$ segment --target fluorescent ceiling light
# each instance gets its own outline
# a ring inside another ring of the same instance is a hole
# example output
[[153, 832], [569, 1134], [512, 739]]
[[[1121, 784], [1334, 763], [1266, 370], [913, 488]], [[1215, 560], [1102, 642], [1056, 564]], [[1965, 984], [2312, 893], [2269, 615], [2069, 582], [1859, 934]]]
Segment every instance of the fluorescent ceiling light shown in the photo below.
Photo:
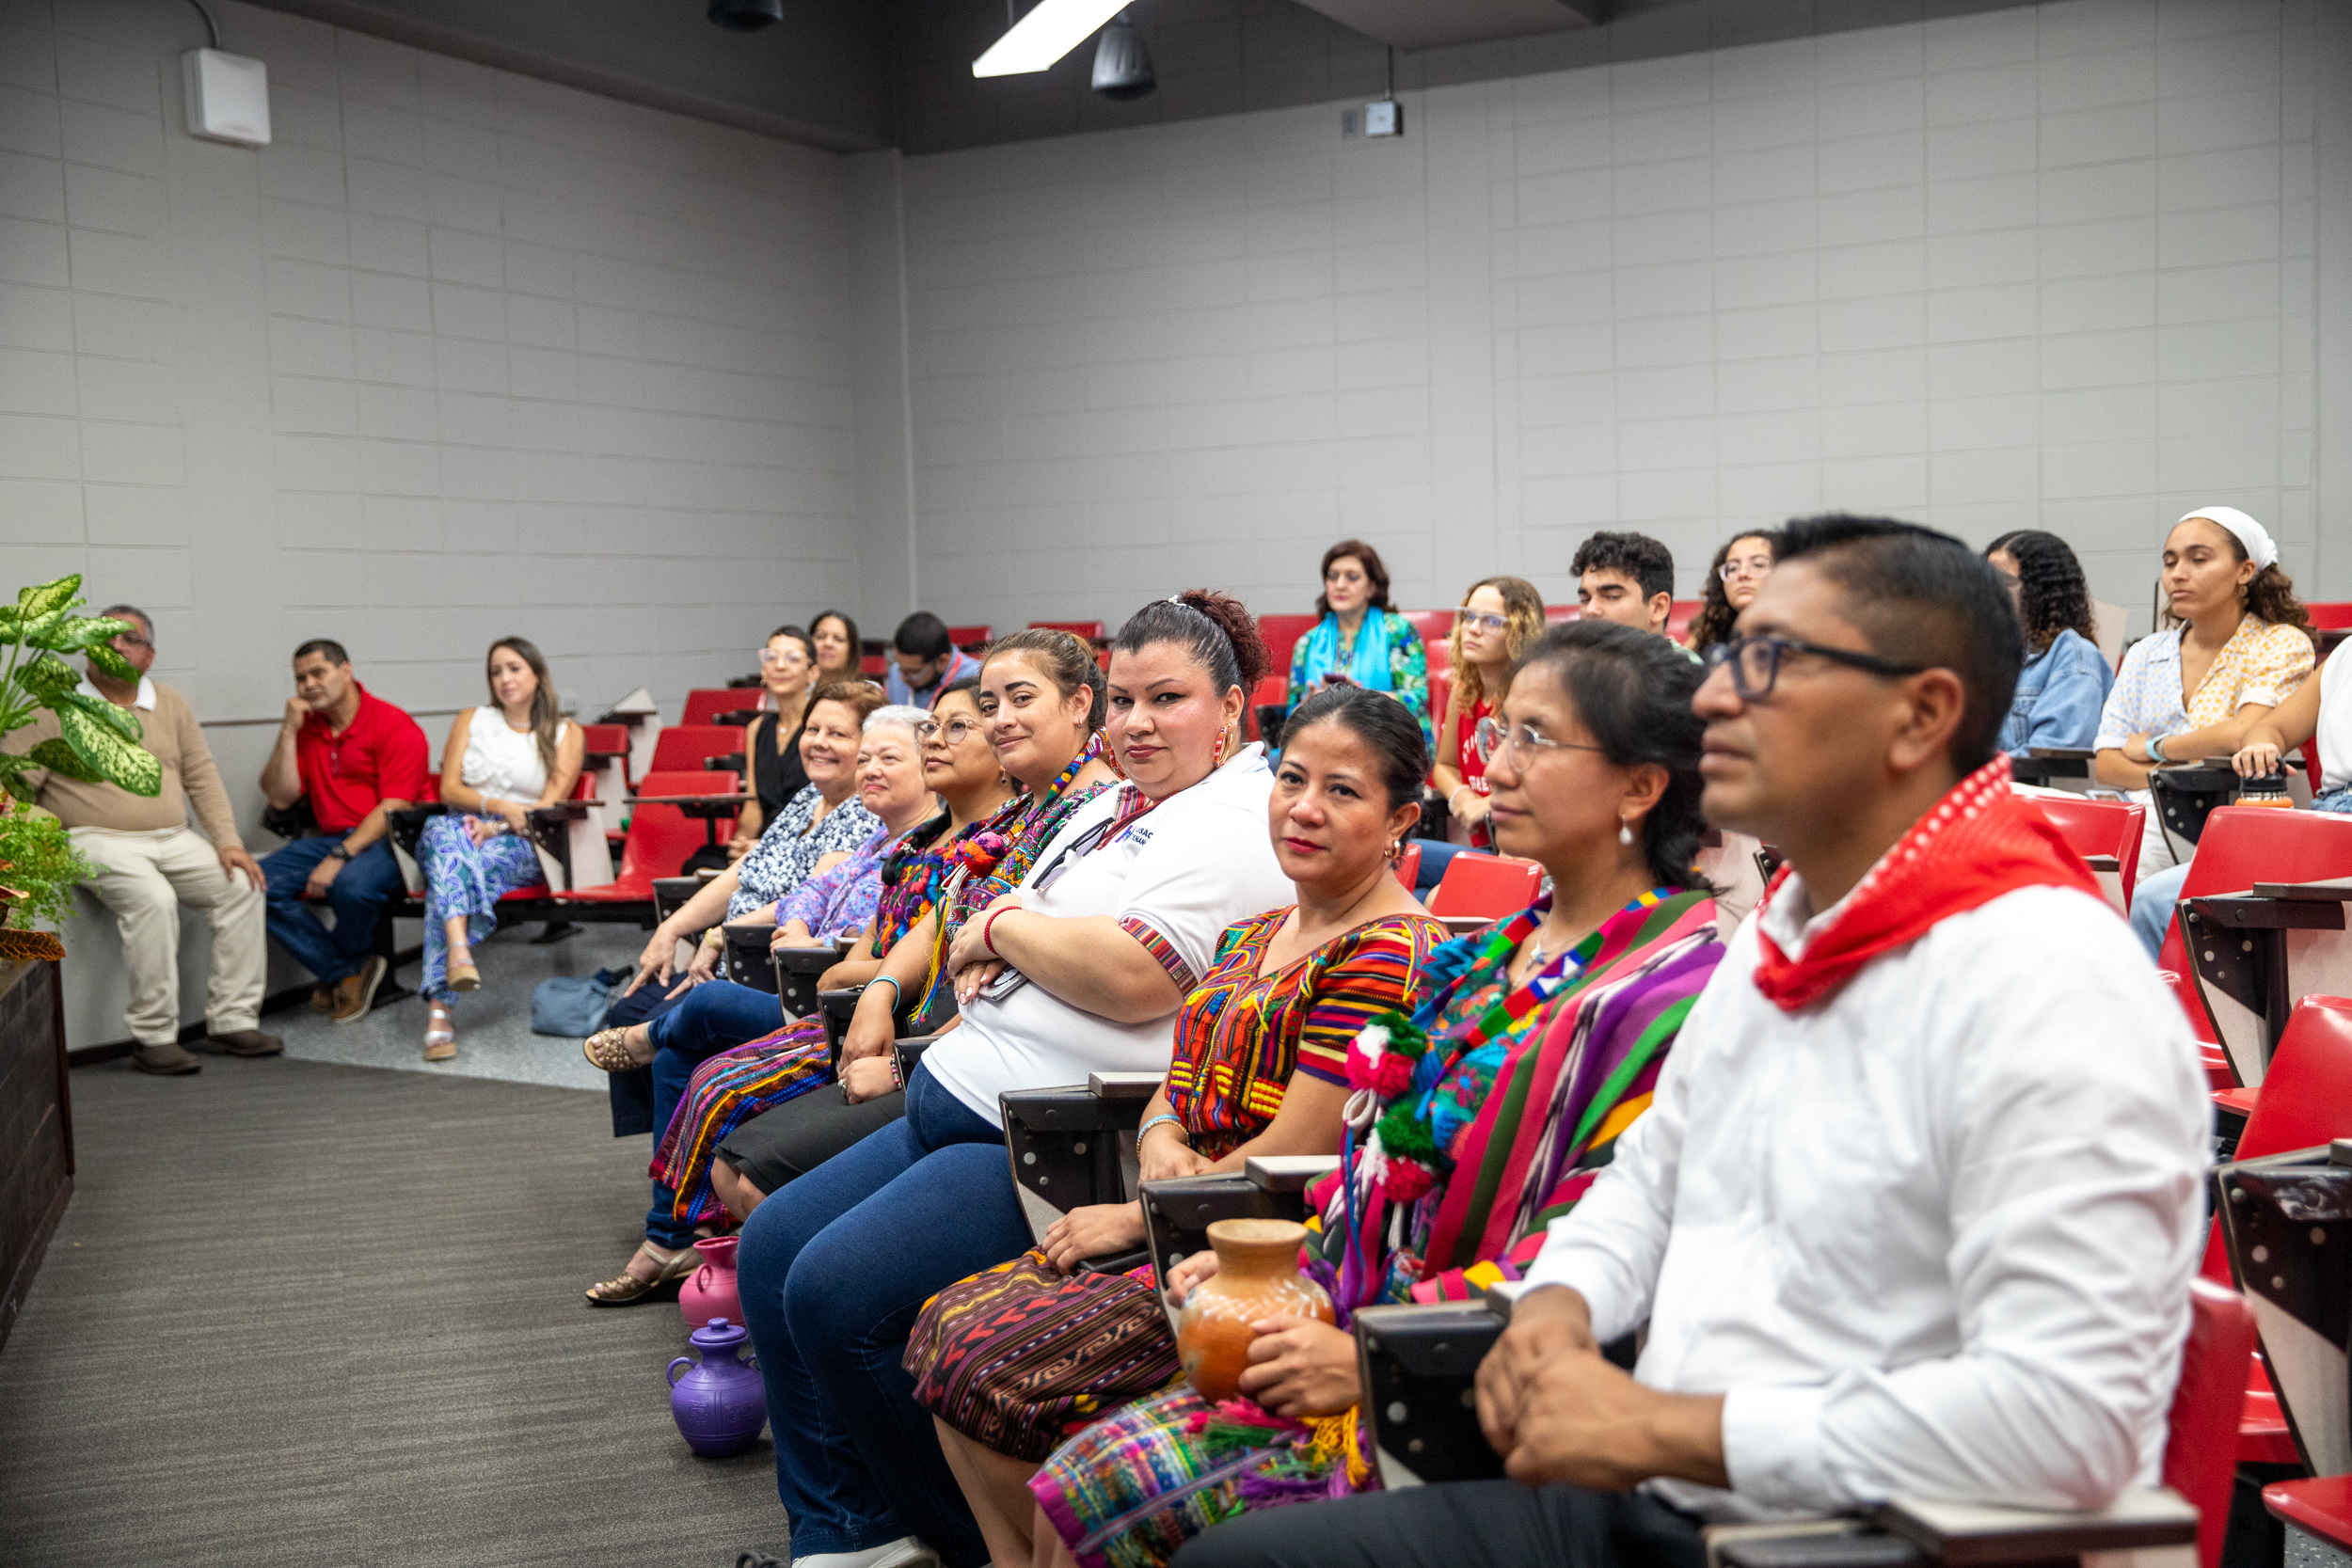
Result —
[[1041, 0], [972, 65], [976, 78], [1044, 71], [1096, 31], [1122, 8], [1129, 0]]

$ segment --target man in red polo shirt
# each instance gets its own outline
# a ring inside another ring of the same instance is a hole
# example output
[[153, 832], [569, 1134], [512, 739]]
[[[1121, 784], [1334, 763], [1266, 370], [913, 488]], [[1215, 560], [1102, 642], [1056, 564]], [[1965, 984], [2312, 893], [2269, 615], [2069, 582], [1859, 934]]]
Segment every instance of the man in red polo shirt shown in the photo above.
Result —
[[[283, 810], [306, 795], [322, 832], [290, 843], [260, 862], [267, 880], [267, 930], [319, 979], [312, 1004], [340, 1024], [365, 1017], [389, 965], [371, 949], [381, 912], [406, 890], [388, 836], [387, 812], [417, 802], [426, 789], [429, 748], [424, 733], [405, 712], [369, 694], [354, 676], [346, 651], [336, 641], [316, 639], [297, 648], [293, 661], [297, 695], [288, 701], [284, 721], [260, 782], [271, 807]], [[323, 899], [336, 913], [331, 931], [305, 901]]]

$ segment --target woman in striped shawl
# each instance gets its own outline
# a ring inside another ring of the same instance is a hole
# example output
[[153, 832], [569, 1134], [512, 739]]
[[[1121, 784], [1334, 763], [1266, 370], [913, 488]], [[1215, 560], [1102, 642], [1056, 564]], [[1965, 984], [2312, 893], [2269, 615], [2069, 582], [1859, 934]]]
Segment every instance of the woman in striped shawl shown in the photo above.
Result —
[[[1483, 728], [1499, 848], [1544, 863], [1554, 890], [1525, 912], [1434, 953], [1410, 1015], [1374, 1021], [1349, 1047], [1348, 1132], [1341, 1170], [1311, 1190], [1310, 1269], [1328, 1284], [1343, 1317], [1375, 1302], [1457, 1299], [1494, 1280], [1513, 1278], [1540, 1244], [1548, 1220], [1570, 1208], [1642, 1110], [1674, 1036], [1722, 953], [1712, 893], [1696, 876], [1699, 722], [1688, 705], [1701, 673], [1662, 640], [1596, 621], [1559, 626], [1527, 655], [1502, 712]], [[1359, 1433], [1356, 1348], [1343, 1327], [1278, 1319], [1262, 1328], [1240, 1400], [1211, 1410], [1181, 1381], [1094, 1422], [1058, 1448], [1031, 1481], [1033, 1540], [1087, 1564], [1159, 1564], [1200, 1530], [1251, 1508], [1320, 1498], [1376, 1485]], [[1168, 1285], [1179, 1298], [1215, 1270], [1213, 1253], [1188, 1258]]]

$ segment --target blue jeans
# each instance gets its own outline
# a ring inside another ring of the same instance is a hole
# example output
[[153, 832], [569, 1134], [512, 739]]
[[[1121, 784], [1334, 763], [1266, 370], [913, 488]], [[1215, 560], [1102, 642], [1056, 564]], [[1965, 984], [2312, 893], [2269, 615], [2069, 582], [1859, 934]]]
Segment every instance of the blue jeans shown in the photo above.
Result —
[[[653, 1085], [653, 1127], [657, 1148], [696, 1069], [708, 1058], [782, 1027], [781, 1003], [775, 995], [716, 979], [691, 989], [675, 1006], [648, 1023], [648, 1036], [657, 1050], [651, 1067]], [[675, 1192], [657, 1180], [646, 1222], [646, 1238], [660, 1247], [674, 1249], [692, 1243], [693, 1226], [674, 1218]]]
[[295, 840], [259, 861], [266, 880], [266, 927], [269, 934], [323, 984], [332, 984], [358, 973], [373, 952], [375, 929], [383, 910], [405, 895], [405, 883], [389, 841], [381, 838], [346, 863], [328, 888], [326, 902], [337, 919], [331, 931], [301, 899], [310, 874], [344, 835], [325, 834]]
[[901, 1363], [909, 1332], [925, 1301], [947, 1285], [1023, 1254], [1033, 1241], [1010, 1178], [1001, 1130], [971, 1111], [919, 1067], [907, 1089], [907, 1115], [769, 1196], [744, 1225], [738, 1257], [743, 1311], [764, 1376], [777, 1452], [778, 1492], [790, 1519], [792, 1554], [860, 1551], [914, 1533], [956, 1568], [986, 1562], [987, 1550]]

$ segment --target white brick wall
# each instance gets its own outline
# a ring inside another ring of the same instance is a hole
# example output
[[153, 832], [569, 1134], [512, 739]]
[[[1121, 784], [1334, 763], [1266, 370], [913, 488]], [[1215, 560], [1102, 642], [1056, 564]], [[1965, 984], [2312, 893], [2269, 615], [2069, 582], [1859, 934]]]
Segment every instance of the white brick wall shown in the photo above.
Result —
[[1122, 615], [1144, 597], [1196, 581], [1234, 587], [1260, 609], [1305, 610], [1320, 549], [1345, 532], [1375, 541], [1410, 605], [1445, 605], [1478, 575], [1515, 570], [1564, 596], [1574, 545], [1594, 527], [1633, 526], [1668, 541], [1692, 594], [1716, 545], [1738, 526], [1825, 507], [1893, 512], [1982, 540], [2011, 527], [2044, 526], [2074, 542], [2101, 595], [2130, 607], [2143, 630], [2164, 527], [2190, 505], [2227, 501], [2265, 520], [2298, 570], [2313, 559], [2314, 0], [2063, 0], [2058, 4], [1407, 95], [1404, 140], [1342, 144], [1335, 105], [913, 158], [905, 166], [920, 578], [932, 606], [954, 621]]
[[[665, 698], [744, 669], [769, 627], [856, 588], [848, 180], [838, 158], [454, 61], [232, 1], [218, 8], [228, 48], [268, 63], [276, 141], [258, 152], [187, 137], [178, 55], [203, 40], [196, 15], [177, 0], [0, 0], [0, 591], [78, 569], [94, 602], [132, 599], [157, 615], [161, 675], [183, 687], [207, 720], [274, 719], [290, 689], [285, 661], [301, 638], [340, 637], [373, 690], [421, 711], [482, 701], [482, 653], [492, 637], [517, 632], [539, 641], [567, 699], [600, 705], [643, 681]], [[237, 735], [215, 731], [248, 811], [259, 801]]]

